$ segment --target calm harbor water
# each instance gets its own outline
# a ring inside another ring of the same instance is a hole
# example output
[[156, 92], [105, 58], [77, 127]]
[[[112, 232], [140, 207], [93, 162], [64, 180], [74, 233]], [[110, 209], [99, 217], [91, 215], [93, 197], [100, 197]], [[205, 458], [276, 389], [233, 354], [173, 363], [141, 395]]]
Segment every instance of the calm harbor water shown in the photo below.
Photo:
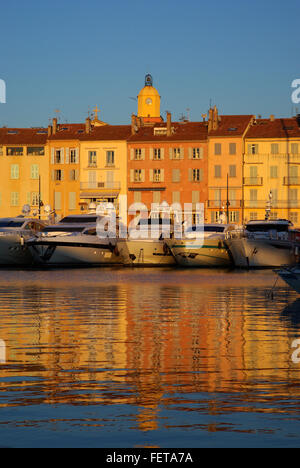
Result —
[[300, 302], [296, 294], [279, 279], [272, 300], [267, 295], [277, 279], [272, 271], [243, 272], [239, 271], [161, 269], [130, 269], [118, 268], [39, 271], [0, 271], [0, 420], [0, 447], [224, 447], [234, 446], [293, 447], [300, 445], [300, 364], [292, 361], [293, 341], [300, 338]]

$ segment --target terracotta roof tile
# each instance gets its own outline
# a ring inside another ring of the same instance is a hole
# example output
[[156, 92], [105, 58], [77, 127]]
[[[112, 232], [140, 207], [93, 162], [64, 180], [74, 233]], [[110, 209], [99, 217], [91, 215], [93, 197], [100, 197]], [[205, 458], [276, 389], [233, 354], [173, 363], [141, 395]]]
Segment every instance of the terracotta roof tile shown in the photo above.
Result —
[[45, 145], [47, 141], [48, 135], [48, 130], [44, 128], [0, 128], [0, 145], [26, 145], [30, 144], [35, 145]]
[[147, 126], [139, 128], [138, 132], [134, 135], [132, 135], [128, 138], [128, 142], [132, 142], [149, 141], [153, 142], [168, 141], [187, 141], [191, 140], [194, 141], [207, 140], [207, 123], [201, 122], [186, 122], [182, 123], [178, 122], [172, 122], [171, 127], [173, 128], [174, 132], [170, 137], [165, 134], [155, 134], [155, 129], [158, 130], [161, 128], [165, 128], [166, 130], [167, 124], [165, 123], [161, 123], [154, 126]]
[[293, 118], [289, 118], [275, 119], [273, 122], [269, 119], [257, 119], [253, 125], [249, 129], [246, 135], [246, 138], [293, 138], [297, 137], [300, 138], [300, 129], [297, 118], [295, 117]]
[[250, 122], [253, 117], [252, 115], [221, 115], [220, 118], [219, 126], [217, 130], [211, 130], [209, 133], [209, 137], [235, 136], [239, 136], [243, 135], [247, 128]]

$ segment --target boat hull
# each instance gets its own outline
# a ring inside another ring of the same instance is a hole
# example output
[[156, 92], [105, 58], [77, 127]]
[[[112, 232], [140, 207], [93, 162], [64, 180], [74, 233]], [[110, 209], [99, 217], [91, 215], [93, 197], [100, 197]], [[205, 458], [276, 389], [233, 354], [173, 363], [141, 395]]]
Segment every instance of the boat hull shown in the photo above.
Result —
[[0, 266], [31, 266], [34, 262], [33, 257], [28, 247], [22, 242], [24, 238], [19, 235], [6, 235], [0, 237]]
[[272, 240], [265, 240], [242, 238], [237, 239], [231, 239], [227, 241], [235, 266], [241, 268], [273, 268], [280, 267], [284, 265], [293, 265], [296, 261], [295, 249], [292, 243], [288, 241]]
[[93, 240], [94, 243], [88, 242], [73, 242], [55, 239], [46, 240], [40, 240], [32, 241], [28, 244], [36, 263], [42, 265], [57, 266], [91, 266], [106, 265], [121, 264], [120, 256], [116, 253], [113, 245], [108, 243], [107, 245], [105, 244], [98, 243]]
[[278, 274], [281, 278], [283, 280], [293, 289], [299, 294], [300, 294], [300, 270], [294, 271], [293, 269], [291, 270], [282, 270], [278, 272]]
[[169, 241], [168, 244], [176, 261], [177, 264], [183, 267], [228, 267], [232, 265], [232, 260], [226, 244], [219, 238], [212, 239], [206, 239], [202, 242], [197, 241]]
[[177, 264], [165, 241], [155, 240], [132, 240], [121, 240], [117, 242], [117, 247], [124, 265], [149, 266], [168, 266]]

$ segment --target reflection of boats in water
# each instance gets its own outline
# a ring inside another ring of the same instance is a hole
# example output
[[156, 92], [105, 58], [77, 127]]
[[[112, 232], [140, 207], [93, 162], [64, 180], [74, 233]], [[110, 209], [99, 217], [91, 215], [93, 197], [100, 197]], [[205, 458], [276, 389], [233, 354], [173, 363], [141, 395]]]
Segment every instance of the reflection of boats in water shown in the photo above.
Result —
[[297, 299], [294, 303], [287, 305], [281, 313], [281, 318], [285, 321], [287, 321], [294, 326], [295, 326], [299, 327], [300, 323], [300, 299]]
[[296, 265], [296, 266], [289, 268], [286, 267], [281, 269], [282, 270], [277, 271], [277, 273], [280, 277], [282, 279], [293, 289], [299, 294], [300, 294], [300, 264]]
[[31, 252], [26, 244], [26, 240], [41, 231], [45, 225], [42, 221], [21, 216], [16, 218], [6, 218], [0, 219], [0, 265], [7, 266], [29, 266], [33, 264], [33, 257]]
[[200, 229], [198, 233], [195, 225], [188, 228], [184, 239], [171, 239], [166, 242], [170, 249], [176, 261], [180, 266], [187, 267], [222, 267], [230, 266], [232, 263], [231, 255], [225, 241], [229, 232], [235, 229], [235, 225], [219, 224], [205, 224], [202, 229]]
[[117, 248], [124, 265], [151, 266], [162, 266], [175, 265], [175, 260], [164, 240], [170, 236], [170, 219], [154, 218], [145, 219], [141, 218], [137, 225], [137, 231], [139, 231], [139, 238], [135, 239], [129, 235], [128, 239], [119, 239], [117, 243]]
[[68, 216], [61, 220], [58, 224], [46, 227], [39, 235], [30, 239], [27, 243], [36, 262], [43, 265], [87, 265], [91, 266], [95, 265], [116, 264], [121, 264], [120, 258], [117, 254], [115, 249], [116, 245], [116, 238], [99, 238], [97, 234], [97, 223], [98, 217], [95, 215], [78, 215], [76, 216]]
[[296, 256], [297, 250], [300, 245], [295, 239], [294, 231], [291, 230], [292, 223], [286, 220], [266, 220], [262, 221], [251, 221], [247, 223], [245, 229], [231, 233], [227, 243], [233, 258], [235, 266], [245, 268], [268, 268], [279, 267], [283, 265], [294, 265], [296, 261]]

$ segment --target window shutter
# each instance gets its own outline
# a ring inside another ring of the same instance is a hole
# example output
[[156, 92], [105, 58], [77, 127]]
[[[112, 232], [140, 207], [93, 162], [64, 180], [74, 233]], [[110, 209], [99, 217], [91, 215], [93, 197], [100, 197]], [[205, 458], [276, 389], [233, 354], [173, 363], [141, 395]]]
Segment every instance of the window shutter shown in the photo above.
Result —
[[130, 169], [130, 182], [134, 182], [134, 169]]
[[64, 181], [64, 170], [61, 170], [61, 181]]
[[70, 149], [68, 148], [66, 148], [66, 158], [65, 163], [68, 164], [69, 164], [69, 157]]
[[203, 170], [201, 167], [199, 170], [199, 179], [202, 183], [203, 179]]
[[130, 150], [130, 160], [134, 160], [134, 150], [132, 147]]
[[200, 159], [203, 159], [204, 153], [203, 147], [200, 147], [199, 151], [200, 157]]
[[189, 159], [193, 159], [193, 148], [190, 147], [189, 150]]
[[164, 169], [161, 169], [161, 182], [164, 182]]
[[31, 197], [31, 193], [29, 192], [27, 192], [27, 204], [31, 205], [31, 200], [32, 202]]
[[52, 170], [52, 181], [55, 181], [55, 170]]
[[149, 172], [150, 182], [153, 182], [154, 178], [153, 175], [153, 171], [151, 168]]
[[152, 148], [151, 147], [149, 151], [150, 159], [151, 160], [155, 159], [154, 158], [154, 149]]
[[161, 153], [161, 159], [164, 160], [164, 156], [165, 152], [164, 148], [162, 148], [160, 149]]
[[141, 181], [144, 182], [145, 182], [145, 171], [146, 170], [142, 169], [141, 174]]
[[78, 181], [79, 179], [79, 171], [77, 168], [75, 171], [75, 180]]
[[145, 160], [145, 148], [143, 148], [141, 152], [141, 156], [142, 160]]
[[79, 164], [79, 148], [76, 148], [75, 151], [75, 163], [78, 164]]
[[192, 182], [193, 180], [193, 169], [191, 168], [189, 168], [188, 173], [189, 182]]
[[53, 148], [51, 148], [51, 164], [54, 165], [55, 161], [55, 149]]
[[76, 208], [76, 192], [70, 192], [69, 195], [69, 209], [71, 210], [75, 210]]
[[169, 157], [171, 161], [173, 158], [173, 149], [171, 148], [169, 148]]
[[64, 148], [61, 148], [60, 152], [61, 150], [61, 164], [64, 164]]
[[180, 149], [180, 159], [184, 159], [184, 149], [182, 146]]

